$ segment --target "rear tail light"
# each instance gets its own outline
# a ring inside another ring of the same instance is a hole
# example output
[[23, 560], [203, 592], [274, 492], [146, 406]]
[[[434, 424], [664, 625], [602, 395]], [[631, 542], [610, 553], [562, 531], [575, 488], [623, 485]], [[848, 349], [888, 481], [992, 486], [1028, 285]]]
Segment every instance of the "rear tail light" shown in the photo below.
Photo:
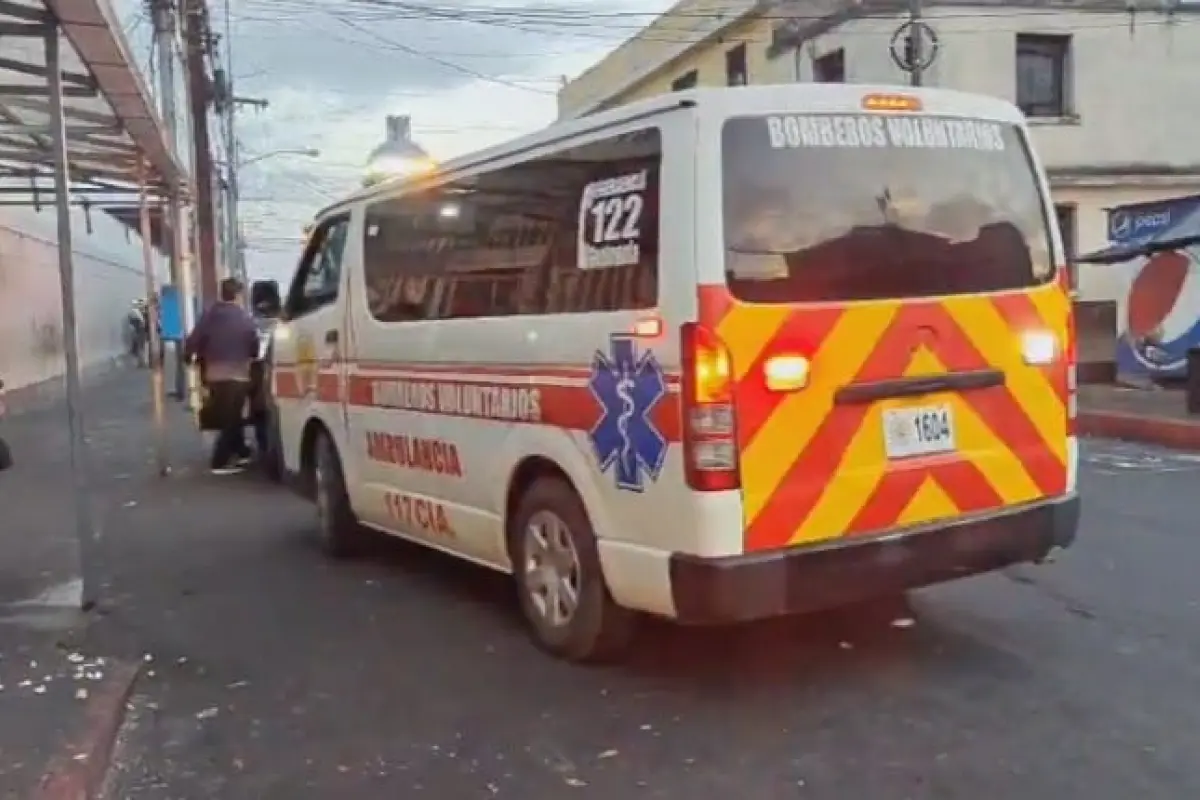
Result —
[[720, 491], [738, 488], [740, 484], [738, 472], [736, 434], [734, 418], [732, 366], [728, 350], [714, 332], [696, 323], [687, 323], [681, 327], [683, 424], [683, 448], [688, 486], [697, 491]]

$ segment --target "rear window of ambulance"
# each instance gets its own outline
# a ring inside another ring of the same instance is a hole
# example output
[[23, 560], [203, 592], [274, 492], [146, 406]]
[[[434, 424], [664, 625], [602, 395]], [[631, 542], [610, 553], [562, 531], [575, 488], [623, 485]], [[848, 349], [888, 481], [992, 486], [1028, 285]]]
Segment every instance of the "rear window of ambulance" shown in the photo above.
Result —
[[1055, 270], [1045, 206], [1023, 134], [1017, 127], [992, 121], [921, 115], [841, 114], [786, 115], [733, 118], [725, 123], [722, 136], [724, 237], [727, 281], [733, 294], [746, 301], [780, 303], [891, 299], [991, 292], [1031, 286], [1051, 279]]

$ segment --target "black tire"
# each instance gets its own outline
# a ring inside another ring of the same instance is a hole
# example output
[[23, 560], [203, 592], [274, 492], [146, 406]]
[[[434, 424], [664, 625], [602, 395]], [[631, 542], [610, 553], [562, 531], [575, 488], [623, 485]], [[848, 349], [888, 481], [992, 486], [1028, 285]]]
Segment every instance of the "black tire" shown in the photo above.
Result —
[[[526, 490], [510, 523], [509, 535], [512, 546], [514, 576], [519, 602], [535, 642], [544, 650], [558, 657], [577, 662], [597, 662], [617, 658], [628, 648], [634, 636], [637, 617], [635, 613], [616, 604], [610, 595], [602, 573], [594, 531], [579, 496], [565, 480], [552, 478], [539, 478]], [[562, 521], [574, 552], [576, 568], [577, 604], [569, 618], [556, 624], [541, 609], [526, 568], [531, 556], [530, 549], [535, 546], [529, 531], [532, 522], [537, 527], [552, 517]]]
[[266, 428], [266, 447], [264, 452], [260, 454], [263, 472], [270, 481], [277, 483], [283, 483], [285, 471], [277, 419], [272, 410], [263, 411], [267, 418], [262, 423]]
[[366, 533], [353, 513], [346, 488], [343, 469], [334, 443], [329, 435], [323, 431], [318, 434], [315, 442], [312, 480], [317, 510], [318, 531], [322, 548], [330, 557], [341, 558], [349, 557], [359, 553]]

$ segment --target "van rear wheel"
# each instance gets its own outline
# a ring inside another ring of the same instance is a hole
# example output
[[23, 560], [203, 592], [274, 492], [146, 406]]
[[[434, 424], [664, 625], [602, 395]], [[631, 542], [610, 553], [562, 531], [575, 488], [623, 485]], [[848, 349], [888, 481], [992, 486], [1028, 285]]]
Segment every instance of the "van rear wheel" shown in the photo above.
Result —
[[632, 611], [619, 607], [613, 600], [604, 581], [594, 532], [580, 498], [569, 484], [559, 478], [539, 478], [526, 491], [510, 524], [514, 572], [520, 605], [536, 643], [555, 656], [581, 662], [608, 660], [621, 655], [632, 641], [637, 617]]

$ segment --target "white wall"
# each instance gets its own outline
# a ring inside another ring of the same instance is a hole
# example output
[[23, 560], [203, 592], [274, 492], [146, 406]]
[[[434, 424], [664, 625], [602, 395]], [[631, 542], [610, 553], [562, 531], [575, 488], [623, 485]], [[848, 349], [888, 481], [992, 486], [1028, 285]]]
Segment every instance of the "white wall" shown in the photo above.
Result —
[[[52, 208], [38, 212], [28, 208], [0, 208], [0, 375], [10, 390], [55, 377], [63, 372], [61, 297], [58, 268], [56, 214]], [[72, 213], [75, 256], [76, 296], [81, 358], [85, 366], [93, 366], [120, 354], [124, 350], [123, 321], [133, 299], [145, 296], [141, 239], [101, 212], [91, 211], [92, 234], [87, 233], [85, 217], [81, 209]]]
[[[1128, 15], [1120, 13], [1051, 13], [1026, 9], [935, 7], [926, 12], [927, 20], [941, 39], [938, 58], [926, 75], [926, 84], [1015, 99], [1015, 37], [1017, 33], [1055, 33], [1072, 35], [1073, 97], [1078, 121], [1036, 125], [1036, 146], [1049, 167], [1149, 164], [1180, 167], [1200, 165], [1200, 150], [1185, 132], [1195, 130], [1200, 119], [1200, 107], [1184, 99], [1194, 97], [1200, 88], [1200, 45], [1196, 15], [1181, 16], [1173, 25], [1159, 12], [1139, 12], [1131, 32]], [[857, 19], [800, 47], [800, 80], [811, 80], [811, 57], [839, 47], [845, 47], [849, 82], [905, 83], [908, 76], [891, 62], [889, 40], [901, 17], [891, 19]]]

